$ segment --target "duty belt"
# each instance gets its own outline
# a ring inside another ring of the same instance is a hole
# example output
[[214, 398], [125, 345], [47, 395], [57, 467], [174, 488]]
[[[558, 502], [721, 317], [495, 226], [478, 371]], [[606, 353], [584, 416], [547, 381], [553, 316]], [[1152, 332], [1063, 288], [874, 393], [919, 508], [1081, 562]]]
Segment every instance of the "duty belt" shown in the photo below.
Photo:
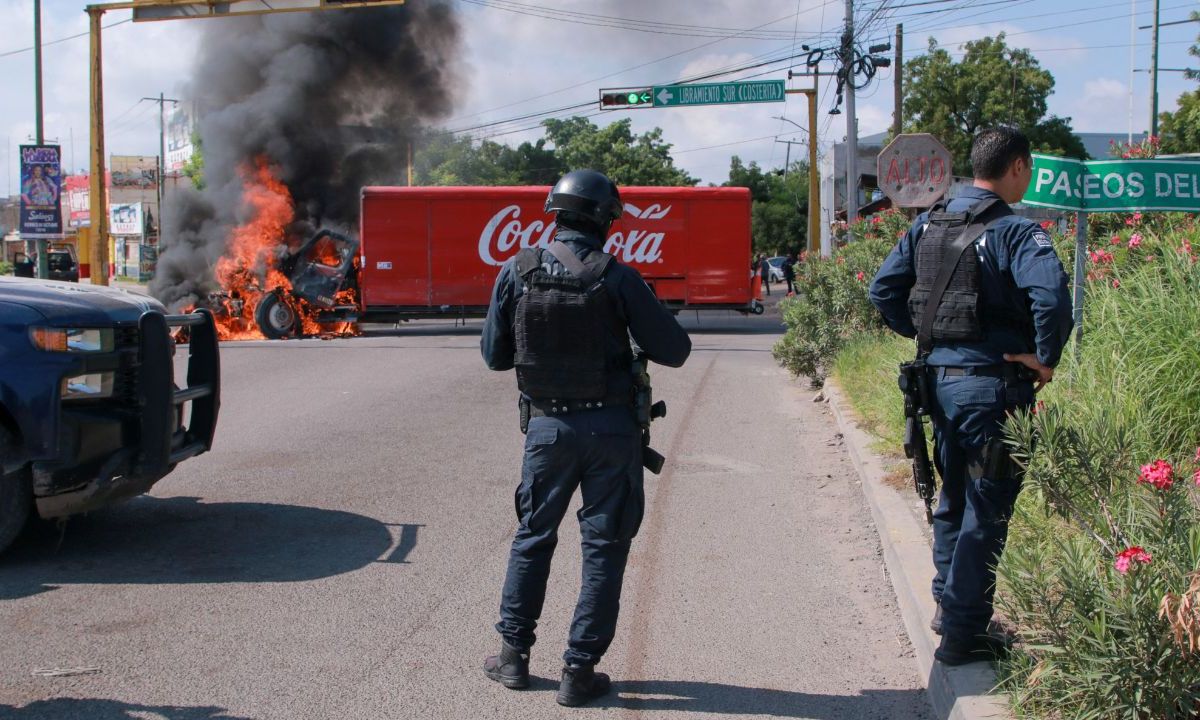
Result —
[[599, 400], [580, 401], [576, 400], [529, 400], [531, 417], [557, 416], [615, 406], [630, 406], [630, 397], [610, 396]]
[[1019, 363], [1003, 363], [994, 365], [957, 367], [941, 366], [929, 366], [930, 370], [934, 372], [939, 378], [972, 376], [997, 378], [1004, 380], [1006, 392], [1006, 404], [1010, 406], [1018, 405], [1021, 396], [1018, 390], [1018, 383], [1031, 383], [1037, 379], [1036, 372]]

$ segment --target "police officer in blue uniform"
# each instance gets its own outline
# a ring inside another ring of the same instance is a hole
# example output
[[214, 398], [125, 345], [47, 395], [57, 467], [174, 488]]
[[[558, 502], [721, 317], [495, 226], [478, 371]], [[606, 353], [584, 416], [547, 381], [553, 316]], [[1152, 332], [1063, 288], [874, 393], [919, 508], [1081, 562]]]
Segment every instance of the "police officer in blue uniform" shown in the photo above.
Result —
[[558, 528], [578, 487], [584, 504], [578, 514], [583, 558], [582, 586], [570, 632], [557, 702], [570, 707], [583, 704], [609, 691], [609, 677], [594, 671], [615, 635], [624, 572], [631, 543], [644, 514], [642, 434], [634, 415], [633, 339], [645, 358], [670, 367], [681, 367], [691, 352], [690, 338], [634, 269], [621, 264], [602, 251], [611, 224], [624, 210], [616, 187], [603, 173], [578, 169], [563, 176], [550, 192], [544, 209], [556, 213], [557, 232], [548, 249], [525, 249], [504, 265], [496, 281], [481, 340], [482, 357], [493, 371], [516, 369], [525, 442], [521, 481], [515, 497], [518, 526], [511, 548], [497, 628], [502, 640], [500, 654], [485, 659], [485, 675], [511, 689], [529, 685], [528, 659], [543, 604]]
[[[1002, 639], [988, 634], [995, 580], [994, 568], [1003, 550], [1009, 520], [1022, 481], [1002, 441], [1002, 426], [1009, 411], [1031, 406], [1035, 393], [1051, 380], [1073, 326], [1067, 276], [1046, 232], [1035, 222], [1012, 214], [1008, 204], [1021, 200], [1033, 175], [1029, 141], [1016, 129], [996, 128], [979, 132], [970, 151], [975, 185], [949, 202], [920, 215], [886, 259], [870, 286], [870, 298], [894, 332], [918, 339], [918, 356], [924, 356], [930, 394], [929, 407], [935, 440], [935, 463], [943, 482], [933, 521], [935, 578], [931, 589], [938, 608], [931, 628], [943, 636], [934, 656], [947, 666], [989, 659], [1005, 649]], [[946, 263], [957, 263], [947, 270], [939, 288], [939, 272]]]

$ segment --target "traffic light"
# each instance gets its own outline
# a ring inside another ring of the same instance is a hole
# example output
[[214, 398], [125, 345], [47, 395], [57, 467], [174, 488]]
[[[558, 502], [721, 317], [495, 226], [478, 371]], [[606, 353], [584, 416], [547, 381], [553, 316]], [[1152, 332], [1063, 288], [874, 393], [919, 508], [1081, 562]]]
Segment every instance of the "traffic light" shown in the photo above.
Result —
[[652, 88], [637, 88], [612, 91], [600, 91], [600, 109], [615, 109], [635, 107], [651, 107], [653, 102]]

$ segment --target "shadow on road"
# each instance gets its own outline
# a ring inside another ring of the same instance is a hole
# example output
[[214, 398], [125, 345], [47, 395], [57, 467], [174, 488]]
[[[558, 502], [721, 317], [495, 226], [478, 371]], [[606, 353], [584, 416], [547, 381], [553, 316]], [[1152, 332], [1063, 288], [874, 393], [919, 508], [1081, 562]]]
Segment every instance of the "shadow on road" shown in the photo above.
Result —
[[401, 562], [416, 543], [416, 526], [401, 526], [401, 546], [384, 558], [393, 543], [390, 527], [375, 519], [353, 513], [300, 506], [259, 503], [206, 503], [191, 497], [160, 498], [142, 496], [98, 514], [68, 519], [63, 531], [48, 525], [36, 528], [0, 558], [0, 600], [25, 597], [68, 584], [143, 584], [254, 582], [293, 582], [322, 578], [353, 571], [375, 561]]
[[613, 686], [617, 696], [608, 696], [595, 704], [601, 707], [619, 707], [637, 710], [658, 711], [677, 711], [704, 714], [755, 714], [779, 717], [808, 718], [815, 720], [846, 720], [850, 718], [912, 718], [931, 717], [924, 690], [862, 690], [860, 695], [849, 696], [816, 694], [693, 681], [651, 680], [647, 681], [615, 681]]
[[226, 714], [224, 708], [214, 707], [151, 706], [104, 699], [57, 698], [37, 701], [20, 708], [0, 704], [0, 718], [16, 720], [140, 720], [148, 715], [167, 720], [252, 720], [245, 717]]

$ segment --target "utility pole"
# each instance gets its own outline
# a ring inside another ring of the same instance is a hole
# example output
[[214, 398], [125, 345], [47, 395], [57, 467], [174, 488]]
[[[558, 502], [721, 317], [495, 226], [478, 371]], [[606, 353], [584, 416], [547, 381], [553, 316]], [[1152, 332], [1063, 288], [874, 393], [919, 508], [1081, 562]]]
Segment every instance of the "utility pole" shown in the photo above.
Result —
[[787, 149], [783, 177], [786, 177], [790, 166], [790, 154], [792, 145], [805, 144], [805, 143], [797, 141], [783, 140], [777, 140], [775, 142], [787, 145]]
[[[857, 203], [858, 170], [857, 163], [857, 125], [855, 107], [854, 68], [854, 59], [853, 0], [845, 0], [845, 28], [842, 40], [841, 65], [840, 71], [843, 75], [845, 92], [847, 132], [846, 146], [847, 150], [846, 179], [846, 220], [848, 227], [857, 217], [858, 212]], [[848, 232], [847, 239], [852, 241], [852, 237]]]
[[1152, 39], [1150, 77], [1150, 128], [1149, 132], [1152, 137], [1158, 135], [1158, 65], [1159, 43], [1160, 9], [1160, 0], [1154, 0], [1152, 32]]
[[[44, 141], [42, 64], [41, 17], [40, 0], [34, 0], [33, 6], [34, 12], [34, 40], [35, 84], [35, 129], [36, 145], [42, 145]], [[37, 266], [37, 276], [42, 279], [49, 279], [48, 250], [48, 241], [44, 236], [36, 240], [38, 261]]]
[[894, 92], [894, 113], [892, 133], [893, 139], [902, 133], [903, 113], [903, 88], [902, 84], [903, 68], [903, 23], [896, 25]]
[[171, 102], [176, 105], [179, 100], [165, 98], [161, 92], [157, 98], [145, 97], [141, 99], [158, 103], [160, 107], [160, 152], [157, 170], [158, 177], [157, 190], [157, 203], [156, 210], [158, 214], [158, 238], [160, 245], [162, 238], [163, 216], [163, 203], [165, 176], [165, 102]]
[[105, 180], [105, 150], [103, 122], [102, 37], [102, 21], [105, 10], [104, 5], [91, 5], [86, 8], [89, 16], [90, 40], [90, 99], [91, 107], [90, 132], [91, 136], [89, 182], [89, 227], [91, 278], [92, 284], [109, 285], [108, 217], [107, 186]]

